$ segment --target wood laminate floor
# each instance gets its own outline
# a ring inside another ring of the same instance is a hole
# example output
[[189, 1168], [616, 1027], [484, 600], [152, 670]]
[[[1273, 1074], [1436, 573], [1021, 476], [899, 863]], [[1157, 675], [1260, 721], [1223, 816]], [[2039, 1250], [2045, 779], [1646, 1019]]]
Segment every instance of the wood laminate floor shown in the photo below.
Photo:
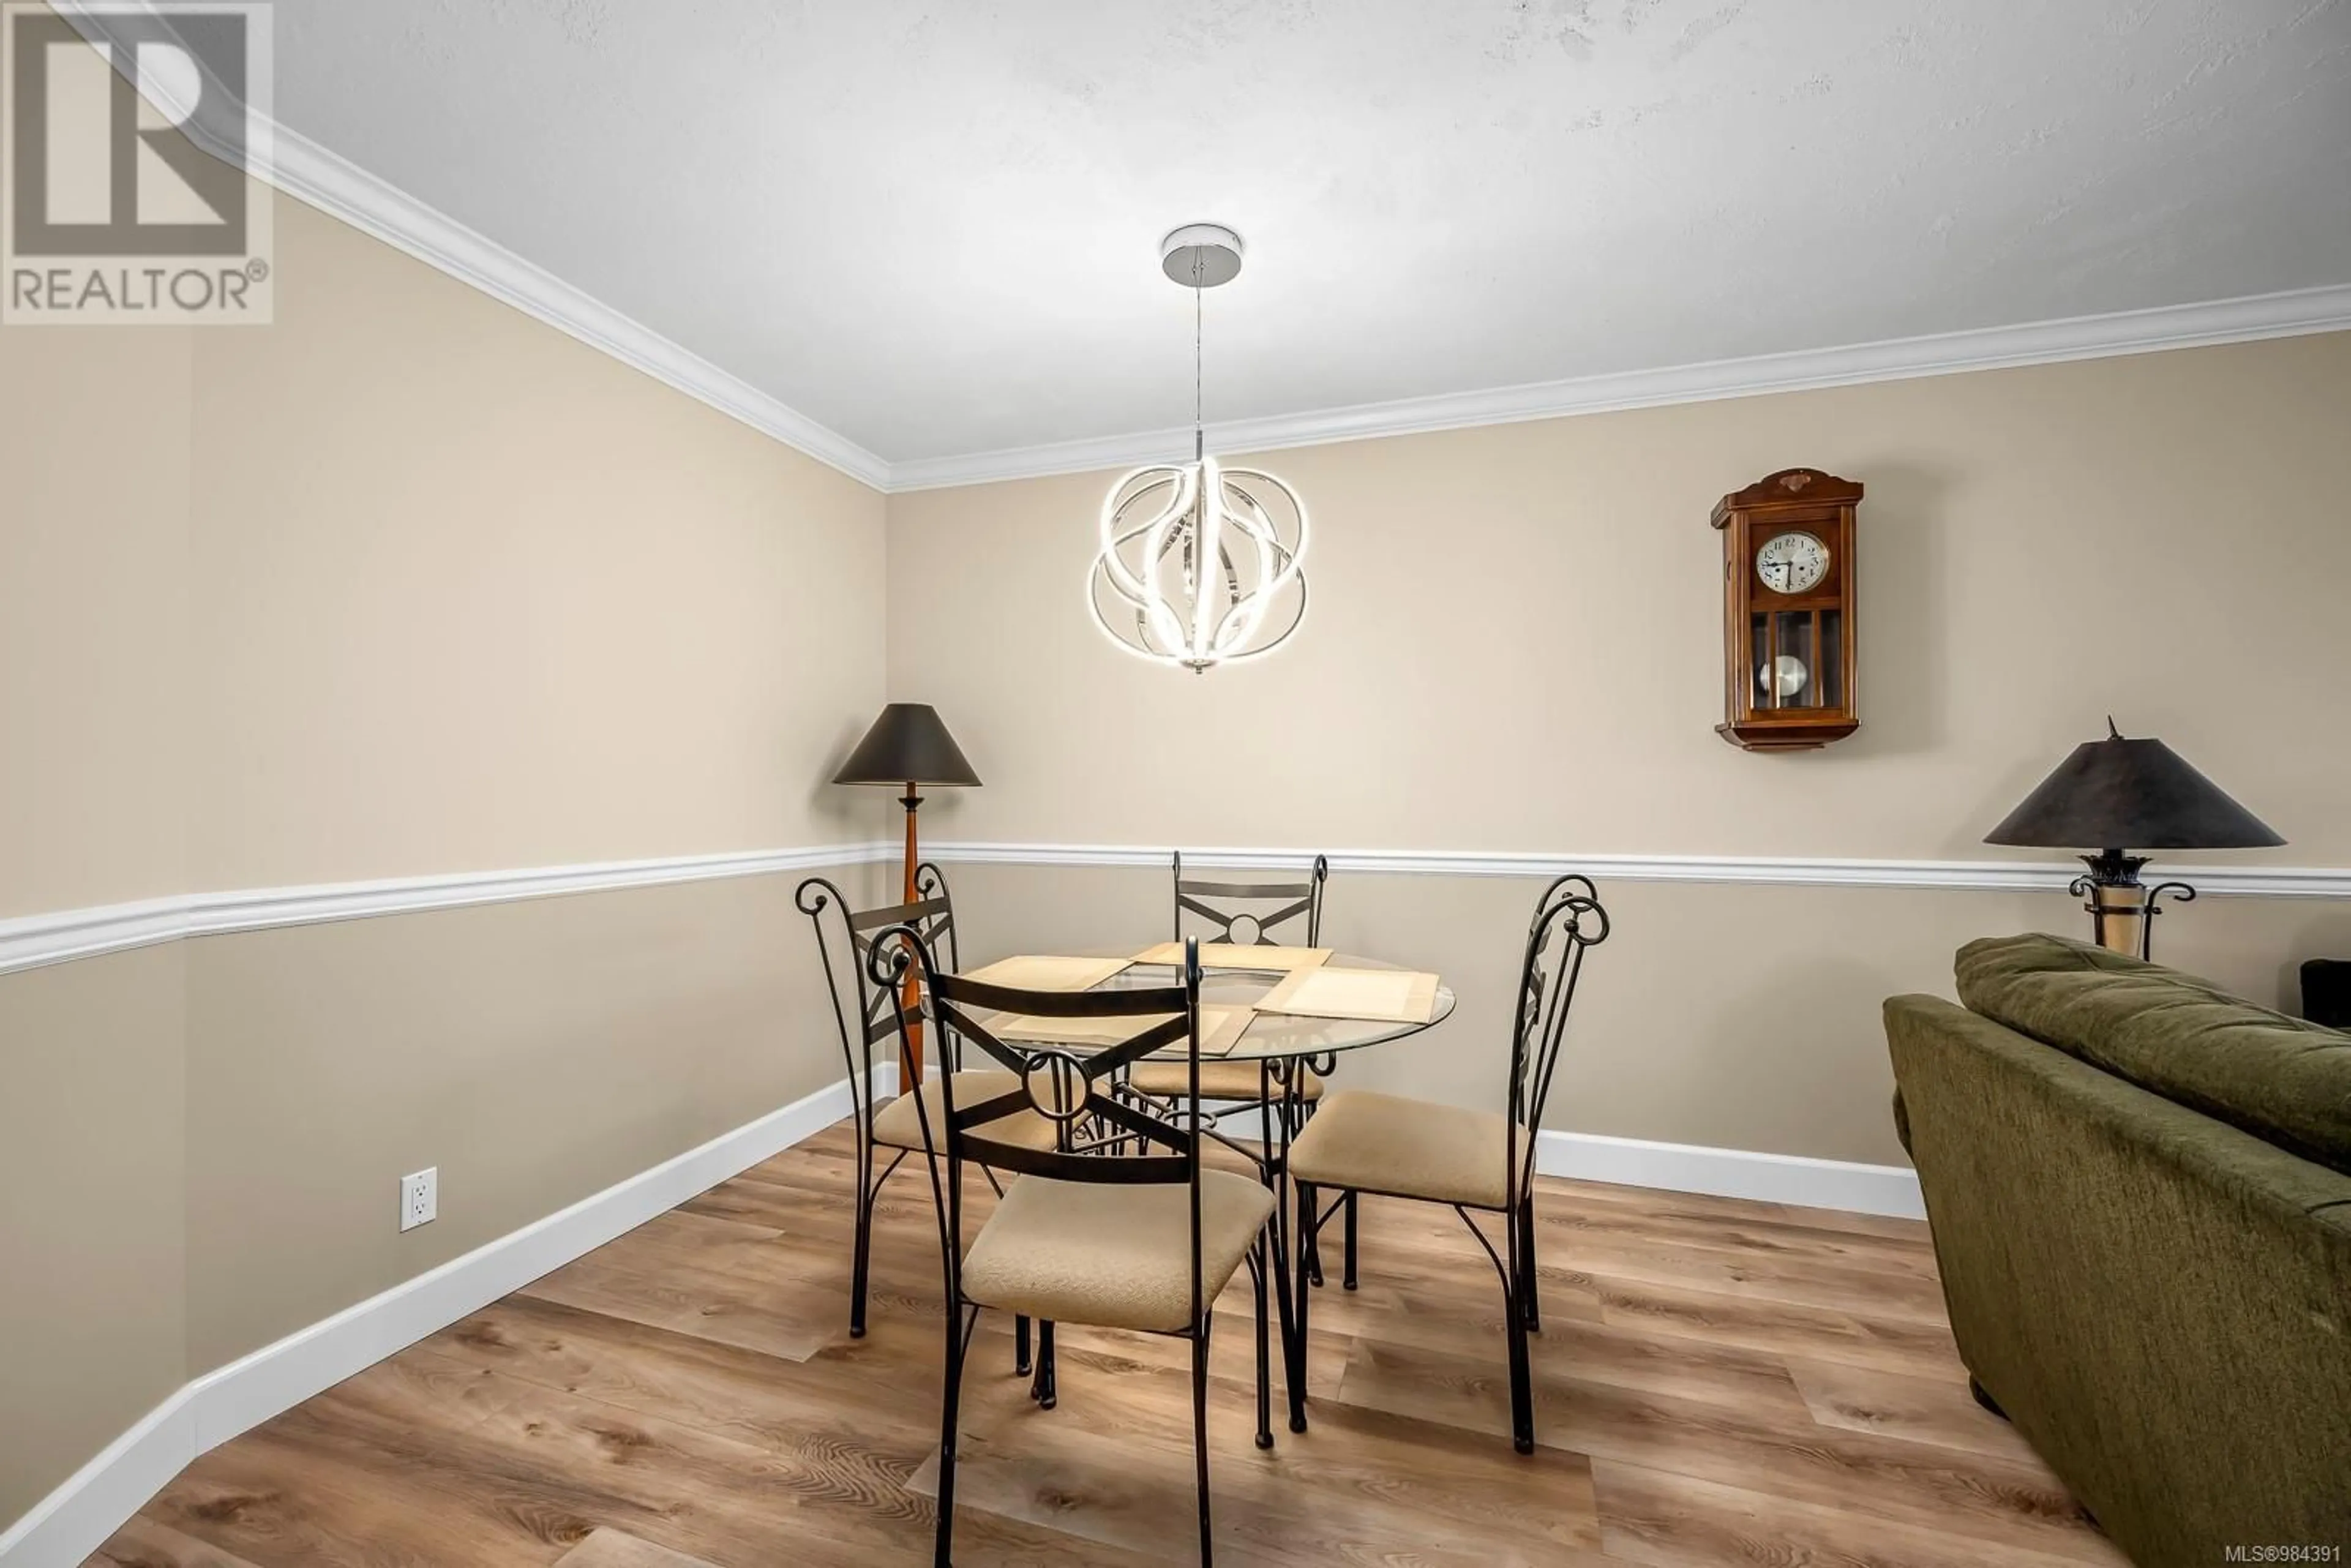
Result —
[[[1365, 1198], [1361, 1290], [1315, 1292], [1308, 1431], [1255, 1449], [1247, 1275], [1220, 1302], [1210, 1402], [1218, 1561], [1249, 1565], [1957, 1565], [2123, 1563], [2019, 1437], [1972, 1403], [1946, 1324], [1926, 1228], [1906, 1221], [1551, 1180], [1539, 1199], [1544, 1328], [1535, 1348], [1540, 1448], [1529, 1458], [1510, 1449], [1499, 1291], [1490, 1266], [1449, 1210]], [[910, 1164], [880, 1206], [870, 1335], [844, 1332], [853, 1197], [846, 1124], [772, 1159], [200, 1458], [89, 1562], [87, 1568], [291, 1568], [304, 1564], [713, 1568], [929, 1563], [942, 1341], [939, 1261], [926, 1182]], [[1040, 1411], [1013, 1373], [1009, 1322], [984, 1314], [964, 1405], [956, 1560], [965, 1564], [1160, 1564], [1194, 1559], [1187, 1347], [1147, 1335], [1062, 1329], [1058, 1409]]]

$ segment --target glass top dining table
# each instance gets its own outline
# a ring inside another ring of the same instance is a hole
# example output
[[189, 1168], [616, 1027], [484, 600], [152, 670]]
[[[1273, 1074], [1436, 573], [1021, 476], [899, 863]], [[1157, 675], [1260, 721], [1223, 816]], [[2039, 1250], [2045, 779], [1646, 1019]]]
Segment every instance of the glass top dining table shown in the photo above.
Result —
[[[1323, 1056], [1380, 1044], [1413, 1035], [1445, 1020], [1455, 1008], [1455, 992], [1440, 979], [1427, 1022], [1322, 1018], [1287, 1013], [1258, 1012], [1229, 1051], [1203, 1054], [1202, 1061], [1288, 1060]], [[1265, 997], [1284, 977], [1285, 971], [1203, 967], [1201, 1002], [1203, 1009], [1252, 1005]], [[1092, 988], [1099, 990], [1158, 987], [1176, 983], [1177, 965], [1135, 963]], [[1326, 967], [1395, 971], [1409, 967], [1334, 951], [1325, 962]], [[1072, 956], [1125, 958], [1135, 950], [1130, 947]]]

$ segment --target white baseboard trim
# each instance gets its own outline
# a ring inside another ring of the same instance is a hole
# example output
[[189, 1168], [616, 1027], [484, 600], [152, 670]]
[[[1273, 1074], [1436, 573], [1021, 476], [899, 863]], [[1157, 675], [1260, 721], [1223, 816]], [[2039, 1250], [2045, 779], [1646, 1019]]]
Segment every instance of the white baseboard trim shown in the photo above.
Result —
[[1916, 1171], [1909, 1168], [1546, 1130], [1538, 1137], [1537, 1164], [1541, 1175], [1596, 1182], [1910, 1218], [1926, 1218]]
[[[76, 1568], [193, 1458], [841, 1120], [852, 1109], [853, 1082], [845, 1079], [199, 1377], [176, 1391], [1, 1534], [0, 1568]], [[1895, 1167], [1552, 1131], [1540, 1134], [1537, 1168], [1546, 1176], [1907, 1218], [1924, 1218], [1915, 1172]], [[873, 1074], [875, 1097], [895, 1092], [895, 1065], [883, 1063]]]
[[192, 1385], [175, 1392], [39, 1502], [0, 1536], [0, 1564], [7, 1568], [76, 1568], [201, 1452], [193, 1446]]
[[[853, 1085], [845, 1079], [185, 1384], [5, 1531], [0, 1532], [0, 1568], [76, 1568], [181, 1470], [200, 1455], [851, 1114]], [[876, 1073], [875, 1092], [886, 1092], [892, 1071]]]
[[[1537, 1170], [1543, 1176], [1672, 1192], [1692, 1193], [1907, 1218], [1926, 1218], [1917, 1175], [1909, 1168], [1546, 1130], [1537, 1137]], [[1258, 1107], [1253, 1103], [1203, 1100], [1201, 1109], [1223, 1117], [1222, 1133], [1240, 1143], [1256, 1145]]]

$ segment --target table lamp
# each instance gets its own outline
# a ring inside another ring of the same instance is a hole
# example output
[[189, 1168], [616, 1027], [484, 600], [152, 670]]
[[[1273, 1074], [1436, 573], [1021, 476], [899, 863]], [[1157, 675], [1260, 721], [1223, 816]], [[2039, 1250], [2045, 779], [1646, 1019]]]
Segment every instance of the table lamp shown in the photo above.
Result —
[[2193, 886], [2178, 881], [2145, 886], [2137, 874], [2148, 858], [2129, 850], [2277, 847], [2286, 841], [2158, 739], [2122, 737], [2109, 716], [2109, 737], [2082, 744], [1984, 839], [1993, 844], [2082, 850], [2086, 846], [2105, 846], [2081, 856], [2090, 872], [2070, 884], [2074, 895], [2086, 895], [2096, 943], [2112, 950], [2147, 959], [2159, 897], [2170, 893], [2185, 903], [2197, 896]]
[[[977, 787], [981, 782], [932, 705], [894, 702], [886, 706], [832, 779], [836, 785], [890, 785], [903, 787], [905, 819], [903, 903], [916, 901], [917, 821], [921, 787]], [[906, 1049], [901, 1066], [901, 1093], [910, 1092], [922, 1082], [922, 1034], [918, 1020], [906, 1030]], [[919, 997], [914, 972], [910, 968], [905, 980], [904, 1002], [911, 1020]]]

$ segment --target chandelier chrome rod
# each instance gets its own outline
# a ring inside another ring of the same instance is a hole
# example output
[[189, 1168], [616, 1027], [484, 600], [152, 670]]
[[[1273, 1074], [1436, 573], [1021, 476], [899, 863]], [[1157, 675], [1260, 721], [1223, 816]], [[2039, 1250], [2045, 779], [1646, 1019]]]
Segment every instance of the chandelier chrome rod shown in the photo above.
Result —
[[1196, 314], [1195, 464], [1205, 459], [1204, 392], [1204, 309], [1203, 259], [1196, 254], [1192, 266]]

